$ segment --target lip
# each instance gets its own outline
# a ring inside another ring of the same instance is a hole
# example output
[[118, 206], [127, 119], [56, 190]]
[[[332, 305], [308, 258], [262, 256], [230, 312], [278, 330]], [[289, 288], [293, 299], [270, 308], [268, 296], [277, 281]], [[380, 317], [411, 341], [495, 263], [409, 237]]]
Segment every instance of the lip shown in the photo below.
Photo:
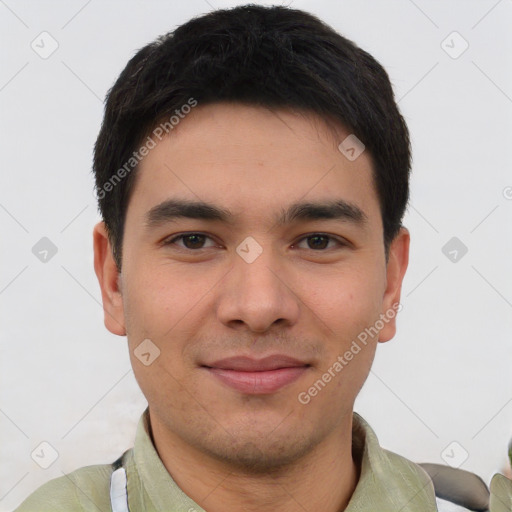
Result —
[[222, 359], [203, 366], [210, 374], [228, 386], [240, 392], [247, 394], [267, 394], [274, 393], [288, 384], [298, 379], [311, 365], [288, 356], [279, 354], [266, 357], [259, 360], [244, 356], [239, 356]]
[[252, 372], [260, 372], [274, 370], [282, 368], [309, 366], [307, 363], [286, 355], [280, 354], [274, 354], [261, 359], [257, 359], [247, 356], [235, 356], [222, 359], [202, 365], [214, 368], [239, 371]]

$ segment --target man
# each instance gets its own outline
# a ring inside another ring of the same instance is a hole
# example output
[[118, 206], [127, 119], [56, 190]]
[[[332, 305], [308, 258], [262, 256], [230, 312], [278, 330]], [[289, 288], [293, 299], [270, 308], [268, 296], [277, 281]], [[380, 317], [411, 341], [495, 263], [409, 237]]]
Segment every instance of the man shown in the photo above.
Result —
[[[433, 480], [420, 466], [381, 448], [371, 427], [353, 411], [354, 401], [370, 370], [377, 344], [394, 337], [402, 282], [408, 264], [409, 233], [401, 224], [409, 193], [410, 147], [407, 127], [397, 108], [387, 74], [372, 57], [308, 13], [282, 7], [244, 6], [229, 10], [219, 10], [189, 22], [137, 52], [108, 94], [104, 121], [95, 147], [94, 166], [97, 193], [103, 221], [94, 227], [95, 270], [101, 287], [106, 327], [114, 334], [127, 337], [134, 374], [149, 404], [138, 425], [135, 445], [113, 464], [86, 467], [43, 485], [17, 511], [276, 511], [437, 511]], [[500, 497], [490, 508], [497, 511], [506, 498]]]

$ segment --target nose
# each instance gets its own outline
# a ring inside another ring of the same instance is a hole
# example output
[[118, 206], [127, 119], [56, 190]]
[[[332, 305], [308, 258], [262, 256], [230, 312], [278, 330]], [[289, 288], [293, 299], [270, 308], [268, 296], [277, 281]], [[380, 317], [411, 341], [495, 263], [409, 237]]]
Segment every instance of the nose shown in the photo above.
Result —
[[220, 321], [231, 328], [244, 328], [256, 333], [263, 333], [278, 325], [282, 328], [292, 326], [298, 321], [300, 310], [300, 301], [295, 291], [293, 280], [272, 254], [272, 250], [268, 249], [263, 251], [255, 260], [249, 263], [237, 254], [234, 255], [233, 267], [224, 278], [219, 288], [220, 292], [217, 307], [217, 315]]

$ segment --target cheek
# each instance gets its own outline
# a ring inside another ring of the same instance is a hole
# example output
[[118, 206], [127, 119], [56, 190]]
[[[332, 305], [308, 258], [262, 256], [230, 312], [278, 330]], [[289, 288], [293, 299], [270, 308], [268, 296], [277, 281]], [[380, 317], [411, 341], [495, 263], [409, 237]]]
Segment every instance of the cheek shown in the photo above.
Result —
[[[187, 337], [184, 333], [191, 316], [194, 306], [202, 295], [193, 287], [187, 286], [184, 277], [170, 271], [168, 267], [145, 262], [127, 271], [128, 285], [125, 290], [124, 307], [131, 362], [135, 377], [146, 399], [156, 407], [160, 404], [171, 403], [175, 410], [183, 409], [190, 397], [181, 383], [186, 380], [188, 370], [183, 361], [183, 352]], [[158, 348], [157, 356], [148, 366], [137, 356], [138, 348], [142, 341], [148, 339]]]
[[356, 335], [377, 318], [379, 314], [382, 300], [382, 278], [375, 273], [370, 272], [368, 268], [364, 269], [353, 269], [335, 273], [320, 280], [315, 280], [316, 289], [305, 282], [302, 294], [304, 302], [309, 305], [332, 331], [331, 336], [339, 336], [343, 339]]
[[[168, 264], [146, 262], [127, 268], [126, 281], [129, 285], [125, 289], [124, 307], [127, 333], [132, 363], [136, 377], [143, 390], [158, 389], [162, 386], [167, 389], [178, 389], [180, 381], [187, 378], [194, 365], [187, 352], [196, 342], [197, 334], [204, 322], [211, 297], [209, 293], [220, 277], [212, 272], [192, 275], [185, 273], [183, 266], [179, 268]], [[149, 366], [145, 366], [133, 355], [140, 343], [148, 337], [159, 349], [158, 359]]]
[[205, 283], [197, 279], [188, 279], [184, 273], [167, 265], [157, 264], [146, 262], [130, 273], [127, 280], [129, 284], [126, 290], [124, 305], [127, 322], [131, 332], [143, 333], [147, 336], [162, 337], [191, 312], [209, 288]]

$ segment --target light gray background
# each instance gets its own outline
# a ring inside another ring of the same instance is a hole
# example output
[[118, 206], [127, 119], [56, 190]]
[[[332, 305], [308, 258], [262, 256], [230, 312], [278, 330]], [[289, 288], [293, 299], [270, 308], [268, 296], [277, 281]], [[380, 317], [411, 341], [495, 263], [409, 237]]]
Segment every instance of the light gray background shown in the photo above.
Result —
[[[374, 367], [355, 407], [374, 427], [383, 446], [419, 462], [461, 461], [468, 454], [461, 467], [480, 474], [488, 484], [492, 474], [505, 466], [507, 441], [512, 434], [511, 336], [512, 318], [512, 181], [510, 144], [512, 131], [512, 0], [448, 1], [407, 0], [381, 1], [294, 0], [290, 6], [312, 11], [376, 57], [388, 71], [412, 136], [414, 157], [411, 204], [404, 222], [412, 236], [410, 267], [405, 279], [397, 335], [393, 341], [379, 346]], [[99, 287], [93, 270], [92, 229], [97, 219], [91, 170], [92, 147], [101, 124], [104, 95], [135, 50], [195, 15], [241, 3], [218, 0], [162, 1], [45, 1], [0, 0], [1, 67], [0, 74], [1, 143], [0, 226], [1, 387], [0, 406], [0, 510], [9, 511], [40, 484], [85, 465], [111, 462], [133, 443], [136, 423], [146, 404], [131, 373], [125, 338], [116, 337], [104, 329]], [[46, 30], [58, 43], [58, 50], [44, 60], [30, 46]], [[58, 253], [43, 264], [31, 249], [45, 235], [57, 246]], [[442, 248], [454, 235], [468, 247], [468, 252], [454, 263], [443, 254]], [[46, 470], [31, 459], [33, 449], [49, 462], [52, 450], [39, 447], [43, 440], [51, 444], [60, 457]], [[461, 56], [452, 58], [464, 42], [451, 32], [457, 31], [470, 45]]]

